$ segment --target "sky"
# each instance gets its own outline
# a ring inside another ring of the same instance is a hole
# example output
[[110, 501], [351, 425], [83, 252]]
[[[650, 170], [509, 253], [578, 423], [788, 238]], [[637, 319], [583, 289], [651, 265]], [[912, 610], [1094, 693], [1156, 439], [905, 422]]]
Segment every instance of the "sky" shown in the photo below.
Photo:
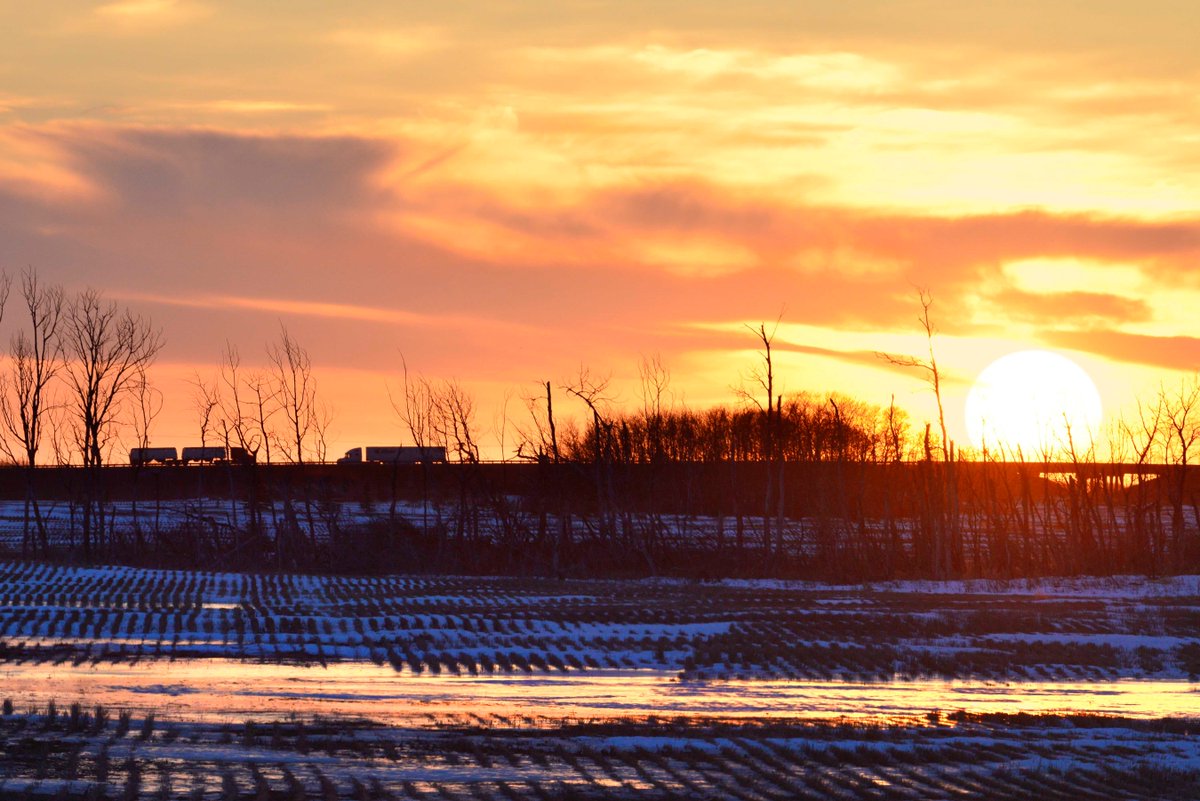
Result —
[[[962, 404], [972, 380], [992, 359], [1021, 348], [1052, 348], [1080, 364], [1096, 380], [1108, 415], [1200, 366], [1200, 49], [1200, 8], [1188, 0], [1043, 0], [981, 5], [951, 0], [805, 2], [373, 2], [124, 0], [0, 4], [0, 264], [12, 274], [28, 267], [74, 291], [92, 285], [161, 326], [167, 342], [153, 374], [166, 399], [154, 442], [183, 445], [199, 437], [187, 378], [212, 375], [227, 341], [254, 367], [282, 325], [310, 351], [322, 399], [332, 408], [331, 450], [403, 440], [391, 403], [402, 365], [433, 379], [456, 379], [476, 397], [478, 426], [486, 432], [547, 380], [563, 385], [583, 368], [611, 378], [614, 403], [636, 405], [639, 361], [657, 355], [670, 372], [674, 400], [696, 407], [732, 402], [757, 360], [751, 327], [775, 323], [779, 381], [783, 391], [840, 391], [885, 405], [893, 398], [922, 421], [935, 412], [922, 374], [888, 365], [875, 352], [925, 354], [917, 289], [930, 291], [951, 436], [965, 437]], [[12, 331], [21, 311], [11, 303], [2, 328]]]

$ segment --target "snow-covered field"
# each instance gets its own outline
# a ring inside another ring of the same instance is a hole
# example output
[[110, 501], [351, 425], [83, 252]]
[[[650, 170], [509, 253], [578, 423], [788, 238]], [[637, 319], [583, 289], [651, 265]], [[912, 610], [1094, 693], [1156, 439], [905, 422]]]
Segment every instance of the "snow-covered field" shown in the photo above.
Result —
[[371, 799], [509, 800], [584, 799], [892, 799], [914, 801], [938, 799], [1194, 799], [1200, 788], [1200, 744], [1185, 726], [1082, 717], [931, 716], [924, 724], [898, 727], [814, 724], [783, 720], [734, 723], [723, 721], [576, 721], [550, 728], [516, 728], [500, 720], [446, 721], [436, 728], [387, 728], [360, 721], [305, 720], [260, 722], [182, 723], [75, 708], [9, 714], [0, 718], [0, 795], [6, 798]]
[[[0, 719], [2, 791], [80, 797], [101, 784], [112, 797], [173, 797], [298, 797], [516, 798], [595, 797], [716, 798], [1165, 797], [1163, 788], [1196, 789], [1200, 765], [1192, 730], [1200, 713], [1200, 577], [837, 585], [772, 581], [595, 581], [437, 576], [342, 577], [73, 567], [0, 561], [0, 681], [14, 711]], [[1061, 719], [1072, 712], [1116, 716], [1100, 728]], [[90, 711], [97, 703], [108, 710], [98, 723]]]
[[369, 578], [152, 570], [124, 567], [83, 568], [0, 562], [0, 658], [72, 663], [121, 662], [152, 657], [245, 659], [323, 663], [353, 661], [389, 665], [400, 675], [556, 673], [605, 669], [648, 669], [693, 680], [739, 678], [885, 680], [928, 677], [1022, 680], [1186, 679], [1200, 673], [1200, 581], [1193, 576], [1162, 580], [1131, 578], [997, 582], [909, 583], [849, 587], [796, 582], [562, 581], [543, 579], [391, 576]]

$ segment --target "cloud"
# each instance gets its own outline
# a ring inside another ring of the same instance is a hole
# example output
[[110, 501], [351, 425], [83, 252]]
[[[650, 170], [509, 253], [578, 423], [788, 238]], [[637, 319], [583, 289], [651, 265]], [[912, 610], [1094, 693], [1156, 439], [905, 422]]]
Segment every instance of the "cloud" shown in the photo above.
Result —
[[1140, 323], [1151, 319], [1152, 313], [1148, 304], [1142, 299], [1088, 291], [1034, 293], [1016, 289], [1007, 289], [987, 296], [985, 300], [1007, 319], [1039, 322], [1056, 320], [1066, 324], [1095, 323], [1102, 320], [1112, 324]]
[[[829, 205], [801, 192], [796, 198], [697, 178], [638, 178], [565, 192], [526, 193], [527, 187], [473, 183], [458, 162], [475, 146], [383, 137], [240, 134], [227, 131], [54, 125], [26, 131], [41, 161], [90, 190], [74, 200], [30, 194], [25, 185], [0, 170], [0, 257], [9, 264], [32, 264], [71, 284], [96, 284], [137, 302], [169, 303], [187, 346], [213, 350], [225, 334], [269, 338], [279, 318], [302, 320], [315, 337], [321, 320], [339, 325], [330, 341], [368, 365], [396, 347], [392, 338], [436, 331], [442, 343], [428, 348], [448, 363], [470, 352], [472, 363], [497, 372], [502, 364], [475, 358], [513, 337], [513, 368], [545, 362], [602, 364], [656, 348], [678, 353], [692, 345], [670, 333], [679, 324], [769, 319], [785, 308], [786, 320], [839, 330], [915, 332], [916, 286], [932, 289], [936, 323], [945, 334], [971, 334], [980, 331], [979, 304], [1042, 328], [1142, 322], [1152, 313], [1147, 303], [1079, 285], [1050, 293], [1023, 290], [1004, 267], [1015, 261], [1059, 257], [1126, 264], [1152, 282], [1177, 280], [1200, 255], [1200, 220], [1159, 220], [1039, 211], [952, 216]], [[831, 350], [817, 355], [880, 368], [872, 357]], [[204, 321], [204, 314], [219, 318], [227, 333]]]
[[393, 60], [410, 58], [443, 48], [450, 44], [447, 31], [442, 28], [434, 26], [360, 29], [344, 28], [335, 31], [328, 36], [329, 41], [339, 47], [357, 53], [365, 49], [377, 55]]
[[538, 208], [478, 188], [435, 195], [421, 213], [437, 221], [437, 228], [408, 227], [409, 234], [474, 259], [502, 264], [567, 268], [580, 275], [589, 270], [627, 272], [649, 286], [656, 285], [662, 268], [697, 282], [700, 292], [663, 288], [670, 297], [687, 296], [695, 309], [709, 306], [698, 294], [707, 293], [734, 307], [739, 298], [777, 295], [807, 319], [833, 323], [854, 321], [881, 328], [909, 322], [915, 286], [933, 288], [945, 329], [965, 331], [975, 314], [966, 302], [979, 297], [987, 307], [1022, 320], [1045, 323], [1067, 319], [1078, 325], [1101, 319], [1122, 323], [1147, 321], [1153, 314], [1146, 300], [1093, 291], [1090, 284], [1053, 293], [1032, 293], [1014, 286], [1005, 265], [1036, 260], [1070, 259], [1131, 265], [1152, 285], [1177, 272], [1186, 273], [1200, 256], [1200, 219], [1161, 220], [1103, 215], [1038, 211], [958, 216], [889, 212], [792, 202], [767, 195], [691, 180], [654, 182], [608, 188], [561, 203], [550, 197]]
[[128, 292], [112, 294], [117, 299], [139, 303], [200, 309], [263, 312], [284, 317], [308, 317], [425, 329], [488, 325], [493, 327], [498, 335], [531, 328], [517, 324], [501, 324], [465, 316], [425, 314], [402, 309], [342, 303], [333, 303], [299, 299], [202, 295], [189, 297], [168, 296]]
[[[908, 354], [889, 354], [874, 350], [860, 350], [825, 347], [798, 342], [785, 338], [782, 331], [777, 331], [772, 344], [772, 351], [777, 354], [793, 354], [823, 358], [856, 367], [866, 368], [923, 382], [929, 376], [925, 368], [912, 364], [906, 364]], [[688, 350], [715, 352], [740, 352], [760, 348], [755, 326], [732, 328], [726, 326], [688, 325], [673, 335], [676, 340], [674, 349], [684, 348]], [[939, 364], [939, 374], [943, 385], [968, 385], [972, 380], [958, 372]], [[792, 319], [786, 313], [780, 322], [786, 326]], [[837, 387], [822, 387], [823, 390], [831, 390]], [[767, 330], [771, 330], [771, 324], [767, 323]]]
[[[921, 380], [929, 378], [929, 370], [916, 364], [909, 364], [905, 355], [899, 354], [887, 354], [876, 351], [850, 351], [789, 343], [781, 343], [777, 348], [782, 351], [819, 356], [862, 367], [866, 367]], [[939, 382], [944, 385], [970, 385], [971, 379], [939, 366]]]
[[84, 199], [94, 200], [99, 194], [97, 187], [69, 164], [69, 152], [51, 138], [45, 136], [43, 131], [24, 126], [0, 127], [0, 192], [20, 196], [27, 201], [42, 202], [72, 202]]
[[119, 30], [125, 31], [181, 25], [207, 15], [212, 11], [202, 4], [185, 0], [118, 0], [97, 6], [94, 10], [95, 16], [104, 23], [117, 26]]
[[312, 103], [283, 100], [257, 99], [224, 99], [200, 102], [164, 104], [164, 107], [174, 108], [191, 113], [206, 113], [211, 112], [250, 115], [315, 114], [330, 112], [334, 107], [327, 103]]
[[113, 129], [94, 126], [71, 126], [48, 130], [43, 137], [64, 152], [66, 161], [85, 179], [102, 188], [126, 213], [153, 216], [178, 215], [198, 206], [236, 211], [241, 208], [271, 209], [305, 207], [325, 212], [371, 201], [368, 177], [385, 167], [393, 156], [393, 144], [361, 137], [314, 137], [283, 135], [239, 135], [205, 130]]
[[[472, 218], [503, 227], [515, 234], [573, 238], [702, 234], [726, 239], [761, 253], [763, 265], [789, 255], [860, 253], [904, 266], [905, 277], [973, 281], [1002, 262], [1035, 257], [1071, 256], [1113, 261], [1147, 259], [1165, 262], [1186, 260], [1200, 254], [1200, 219], [1161, 222], [1128, 217], [1037, 211], [951, 216], [926, 213], [896, 213], [784, 200], [770, 194], [691, 180], [616, 187], [599, 191], [565, 207], [546, 202], [539, 213], [507, 204], [502, 196], [474, 193], [472, 200], [456, 209], [452, 204], [443, 209], [469, 226]], [[854, 263], [816, 265], [818, 269], [855, 270]], [[568, 229], [560, 224], [563, 220], [574, 221]]]
[[1112, 360], [1143, 365], [1149, 365], [1193, 372], [1200, 370], [1200, 338], [1189, 336], [1155, 336], [1104, 329], [1092, 329], [1077, 331], [1052, 330], [1040, 334], [1044, 340], [1060, 347], [1096, 354]]

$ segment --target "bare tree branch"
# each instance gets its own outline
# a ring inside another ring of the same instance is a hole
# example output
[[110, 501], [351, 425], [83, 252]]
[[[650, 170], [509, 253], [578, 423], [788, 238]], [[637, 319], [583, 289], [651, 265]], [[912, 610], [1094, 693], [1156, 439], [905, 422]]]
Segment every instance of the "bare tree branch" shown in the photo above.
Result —
[[918, 321], [925, 333], [928, 345], [928, 358], [921, 358], [910, 355], [902, 355], [877, 352], [876, 356], [898, 367], [917, 368], [924, 371], [926, 380], [930, 385], [935, 395], [943, 456], [946, 461], [950, 459], [949, 445], [941, 389], [941, 374], [935, 357], [934, 340], [936, 329], [931, 318], [930, 311], [933, 304], [932, 293], [926, 288], [918, 288], [919, 301], [922, 309]]

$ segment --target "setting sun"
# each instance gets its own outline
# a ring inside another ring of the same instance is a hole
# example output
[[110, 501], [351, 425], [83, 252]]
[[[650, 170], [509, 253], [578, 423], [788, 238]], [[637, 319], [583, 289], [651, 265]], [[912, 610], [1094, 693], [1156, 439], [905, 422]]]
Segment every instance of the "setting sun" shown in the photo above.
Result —
[[1072, 446], [1086, 449], [1101, 421], [1102, 411], [1100, 396], [1092, 379], [1079, 365], [1062, 355], [1047, 351], [1022, 351], [1008, 354], [994, 361], [981, 372], [970, 389], [966, 402], [966, 417], [971, 443], [981, 450], [1013, 456], [1038, 457], [1067, 453]]

